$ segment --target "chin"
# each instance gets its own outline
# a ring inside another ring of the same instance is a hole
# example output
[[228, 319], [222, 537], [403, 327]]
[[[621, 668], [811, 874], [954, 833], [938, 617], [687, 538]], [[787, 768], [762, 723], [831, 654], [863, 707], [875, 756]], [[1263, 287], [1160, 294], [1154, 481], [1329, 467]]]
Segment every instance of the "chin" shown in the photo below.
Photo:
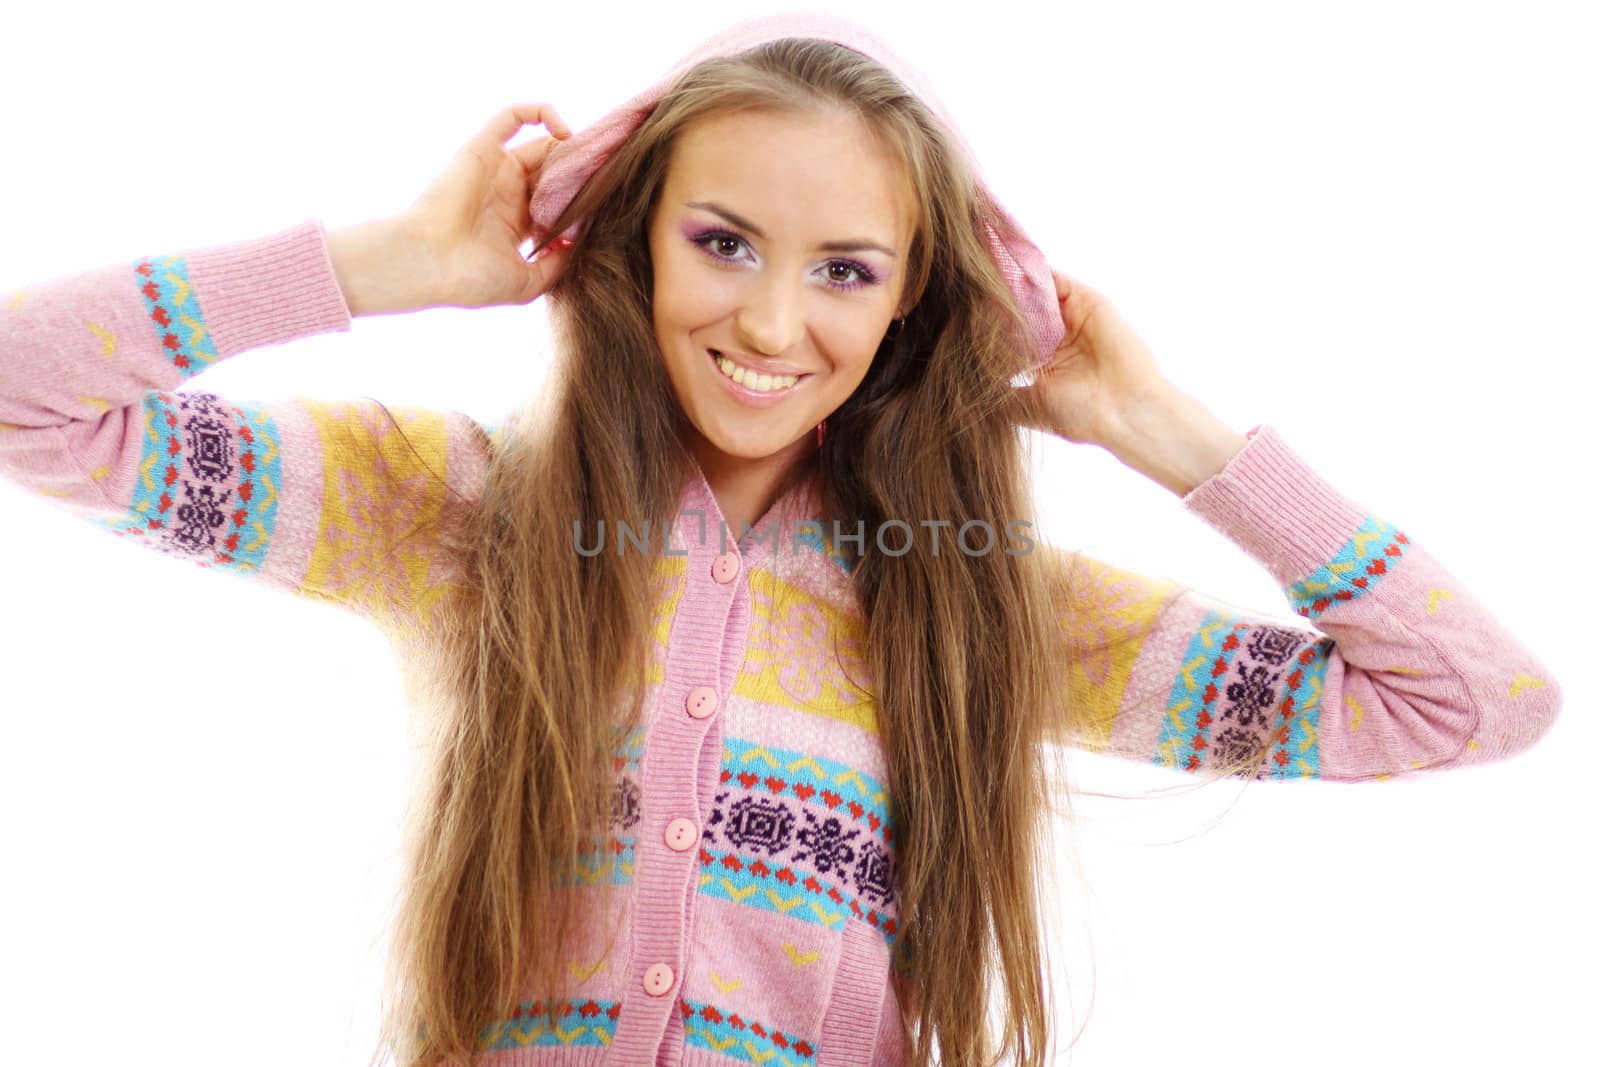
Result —
[[766, 459], [794, 448], [800, 438], [779, 435], [768, 432], [730, 432], [720, 429], [714, 429], [709, 433], [702, 433], [707, 442], [725, 455], [750, 460]]

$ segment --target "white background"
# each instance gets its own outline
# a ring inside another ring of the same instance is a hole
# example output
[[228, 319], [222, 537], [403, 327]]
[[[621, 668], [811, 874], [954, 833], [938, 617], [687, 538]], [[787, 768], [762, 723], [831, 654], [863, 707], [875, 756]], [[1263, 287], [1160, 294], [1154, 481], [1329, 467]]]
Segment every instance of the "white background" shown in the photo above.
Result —
[[[1076, 859], [1063, 851], [1060, 1034], [1074, 1064], [1572, 1063], [1590, 1056], [1596, 991], [1591, 769], [1597, 746], [1581, 649], [1591, 623], [1597, 282], [1596, 31], [1581, 3], [987, 3], [938, 16], [928, 4], [837, 4], [927, 71], [1001, 196], [1057, 266], [1104, 291], [1150, 344], [1167, 375], [1240, 431], [1266, 420], [1341, 491], [1423, 544], [1556, 672], [1568, 705], [1549, 736], [1513, 761], [1383, 784], [1221, 784], [1196, 791], [1171, 772], [1079, 754], [1071, 766], [1081, 789], [1168, 796], [1077, 802]], [[0, 993], [8, 1063], [361, 1066], [370, 1050], [407, 764], [403, 703], [387, 644], [361, 620], [125, 544], [4, 483], [0, 497]], [[511, 101], [549, 100], [578, 128], [652, 81], [702, 38], [762, 4], [205, 4], [28, 5], [8, 14], [0, 82], [6, 146], [0, 291], [134, 257], [259, 236], [313, 217], [334, 229], [404, 210], [462, 142]], [[357, 319], [354, 329], [246, 354], [204, 374], [203, 387], [242, 401], [305, 394], [453, 407], [489, 420], [541, 380], [550, 341], [540, 306]], [[1056, 540], [1180, 581], [1249, 609], [1294, 620], [1271, 576], [1167, 493], [1102, 452], [1048, 441], [1039, 473]]]

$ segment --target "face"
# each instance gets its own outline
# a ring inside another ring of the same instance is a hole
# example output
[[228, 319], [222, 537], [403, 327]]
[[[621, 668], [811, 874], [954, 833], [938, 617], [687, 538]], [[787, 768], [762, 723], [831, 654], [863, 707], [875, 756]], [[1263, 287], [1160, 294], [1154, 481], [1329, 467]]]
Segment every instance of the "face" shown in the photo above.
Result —
[[683, 131], [674, 148], [661, 196], [650, 219], [654, 327], [670, 380], [696, 434], [695, 451], [706, 462], [797, 457], [815, 442], [815, 425], [838, 407], [860, 384], [891, 321], [903, 313], [898, 303], [915, 216], [898, 166], [856, 117], [830, 111], [801, 114], [743, 112], [704, 119]]

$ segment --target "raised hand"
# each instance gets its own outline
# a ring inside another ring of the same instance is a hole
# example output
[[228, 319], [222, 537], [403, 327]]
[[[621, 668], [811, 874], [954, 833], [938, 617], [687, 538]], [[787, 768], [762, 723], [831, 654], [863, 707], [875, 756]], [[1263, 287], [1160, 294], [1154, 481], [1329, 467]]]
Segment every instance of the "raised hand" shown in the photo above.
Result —
[[1141, 403], [1172, 388], [1157, 366], [1152, 352], [1101, 293], [1052, 268], [1064, 327], [1063, 339], [1050, 361], [1037, 370], [1035, 385], [1028, 386], [1044, 417], [1038, 428], [1077, 443], [1095, 444], [1113, 450], [1125, 433], [1129, 414]]
[[[433, 259], [440, 303], [467, 308], [507, 304], [527, 304], [550, 288], [561, 269], [568, 246], [556, 245], [532, 261], [525, 260], [519, 246], [532, 236], [529, 203], [546, 155], [556, 139], [571, 137], [571, 131], [549, 103], [514, 104], [498, 114], [457, 152], [445, 170], [403, 215]], [[508, 150], [506, 144], [526, 124], [541, 124], [554, 133]]]

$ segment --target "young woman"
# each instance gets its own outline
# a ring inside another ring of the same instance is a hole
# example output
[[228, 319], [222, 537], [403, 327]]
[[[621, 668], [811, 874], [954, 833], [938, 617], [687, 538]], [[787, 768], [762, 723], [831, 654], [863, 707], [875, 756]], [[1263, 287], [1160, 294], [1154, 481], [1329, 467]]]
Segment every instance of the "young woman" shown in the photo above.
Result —
[[[254, 241], [145, 259], [9, 294], [0, 306], [0, 468], [10, 480], [149, 547], [360, 611], [395, 640], [435, 732], [412, 830], [385, 1042], [403, 1064], [855, 1064], [1045, 1062], [1049, 1030], [1036, 876], [1057, 741], [1205, 775], [1363, 781], [1505, 757], [1534, 743], [1560, 708], [1556, 679], [1400, 528], [1343, 498], [1265, 424], [1240, 435], [1170, 383], [1109, 302], [1050, 266], [978, 177], [967, 150], [924, 86], [882, 43], [847, 23], [811, 17], [747, 22], [706, 44], [657, 84], [576, 136], [547, 104], [516, 105], [494, 119], [404, 215], [326, 235], [315, 221]], [[350, 316], [526, 303], [547, 296], [560, 348], [553, 386], [497, 427], [452, 412], [298, 400], [258, 405], [176, 387], [238, 352], [350, 326]], [[1169, 489], [1269, 570], [1313, 628], [1289, 628], [1032, 539], [1025, 428], [1100, 446]], [[505, 147], [529, 123], [556, 136]]]

